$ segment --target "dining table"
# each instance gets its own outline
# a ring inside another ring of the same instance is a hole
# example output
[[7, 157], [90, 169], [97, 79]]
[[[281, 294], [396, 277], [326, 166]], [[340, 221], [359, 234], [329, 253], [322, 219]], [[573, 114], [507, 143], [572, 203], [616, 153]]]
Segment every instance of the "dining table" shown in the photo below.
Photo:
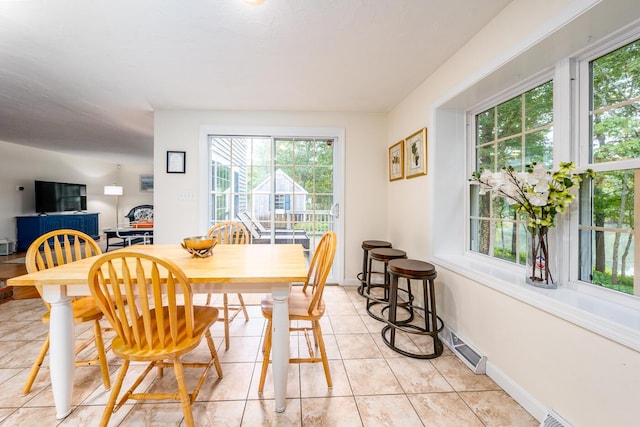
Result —
[[[289, 359], [289, 325], [288, 300], [291, 283], [306, 281], [307, 265], [302, 244], [217, 245], [213, 248], [211, 256], [205, 257], [194, 256], [178, 244], [132, 245], [116, 251], [138, 251], [169, 259], [177, 265], [191, 282], [193, 293], [271, 293], [273, 298], [272, 345], [272, 370], [276, 412], [284, 412], [286, 405], [285, 401]], [[71, 400], [73, 389], [74, 357], [74, 326], [71, 302], [74, 297], [91, 295], [87, 284], [89, 268], [100, 255], [91, 257], [48, 269], [8, 279], [8, 286], [41, 286], [44, 300], [50, 304], [50, 374], [57, 419], [65, 418], [71, 411]]]

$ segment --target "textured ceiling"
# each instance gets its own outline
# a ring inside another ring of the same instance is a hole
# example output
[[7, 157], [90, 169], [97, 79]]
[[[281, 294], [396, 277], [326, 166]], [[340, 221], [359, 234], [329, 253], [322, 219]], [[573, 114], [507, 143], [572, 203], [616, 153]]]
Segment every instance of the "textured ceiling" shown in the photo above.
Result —
[[188, 109], [387, 112], [397, 104], [507, 5], [510, 0], [267, 0], [260, 6], [250, 6], [239, 0], [109, 0], [50, 0], [46, 1], [0, 0], [0, 140], [77, 154], [95, 153], [151, 159], [153, 140], [153, 110]]

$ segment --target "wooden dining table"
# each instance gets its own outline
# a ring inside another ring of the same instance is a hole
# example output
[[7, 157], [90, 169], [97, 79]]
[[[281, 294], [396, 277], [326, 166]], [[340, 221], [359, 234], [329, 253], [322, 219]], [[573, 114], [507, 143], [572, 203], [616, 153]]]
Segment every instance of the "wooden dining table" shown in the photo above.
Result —
[[[272, 364], [276, 412], [284, 412], [289, 359], [289, 330], [288, 299], [291, 283], [306, 281], [307, 267], [302, 245], [297, 244], [263, 245], [216, 245], [211, 256], [204, 258], [194, 257], [177, 244], [159, 245], [137, 245], [116, 250], [120, 251], [138, 251], [168, 258], [181, 268], [191, 282], [194, 293], [271, 293], [273, 297], [273, 327]], [[71, 303], [73, 297], [91, 295], [87, 284], [89, 268], [99, 256], [93, 257], [9, 279], [6, 283], [10, 286], [42, 286], [44, 300], [51, 304], [50, 317], [50, 374], [57, 419], [62, 419], [71, 412], [71, 399], [73, 390], [74, 356], [74, 327]]]

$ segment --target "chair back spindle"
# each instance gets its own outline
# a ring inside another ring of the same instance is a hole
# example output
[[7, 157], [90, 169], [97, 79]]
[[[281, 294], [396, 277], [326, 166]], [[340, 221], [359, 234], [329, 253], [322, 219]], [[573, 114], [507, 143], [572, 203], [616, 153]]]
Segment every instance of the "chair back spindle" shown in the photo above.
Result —
[[[183, 272], [170, 260], [155, 258], [150, 255], [134, 252], [121, 252], [104, 255], [90, 270], [89, 277], [94, 279], [89, 283], [91, 292], [108, 321], [128, 347], [133, 348], [145, 349], [151, 352], [176, 346], [186, 335], [186, 339], [193, 339], [194, 318], [191, 287]], [[184, 302], [178, 301], [180, 295]]]
[[[36, 239], [29, 247], [25, 255], [25, 264], [27, 272], [31, 273], [70, 263], [82, 259], [101, 254], [102, 252], [97, 242], [88, 235], [80, 231], [69, 229], [61, 229], [46, 233]], [[42, 297], [42, 286], [35, 287]], [[45, 304], [50, 310], [50, 305], [45, 302]]]
[[[25, 255], [25, 264], [28, 274], [44, 270], [101, 254], [102, 252], [97, 242], [90, 236], [78, 230], [66, 229], [60, 229], [43, 234], [32, 242]], [[73, 299], [71, 306], [74, 323], [91, 322], [94, 327], [94, 338], [76, 347], [76, 356], [90, 344], [95, 343], [97, 356], [89, 359], [75, 361], [76, 366], [100, 365], [105, 390], [111, 387], [104, 344], [99, 321], [103, 316], [92, 297], [82, 297]], [[48, 334], [39, 354], [33, 364], [25, 385], [23, 389], [23, 394], [29, 394], [40, 368], [49, 349], [49, 338]], [[49, 323], [51, 306], [44, 298], [42, 286], [35, 286], [48, 312], [43, 315], [43, 322]]]
[[[212, 226], [207, 233], [208, 236], [216, 239], [217, 244], [248, 244], [250, 239], [248, 230], [244, 225], [238, 222], [230, 221], [225, 221]], [[222, 306], [217, 307], [223, 310], [223, 316], [220, 320], [224, 322], [225, 342], [225, 348], [229, 350], [230, 342], [230, 324], [237, 316], [242, 311], [247, 322], [249, 317], [242, 294], [237, 294], [238, 304], [233, 304], [229, 303], [228, 295], [224, 292]], [[211, 301], [211, 294], [208, 294], [205, 304], [208, 306]]]
[[213, 226], [207, 231], [207, 236], [216, 238], [217, 244], [247, 244], [249, 241], [249, 232], [241, 223], [230, 221], [224, 221]]
[[319, 312], [322, 301], [322, 296], [325, 284], [332, 267], [333, 261], [335, 255], [337, 239], [335, 232], [329, 231], [324, 234], [316, 249], [309, 268], [307, 277], [302, 290], [305, 293], [311, 292], [313, 296], [310, 303], [308, 310], [309, 315], [313, 315]]

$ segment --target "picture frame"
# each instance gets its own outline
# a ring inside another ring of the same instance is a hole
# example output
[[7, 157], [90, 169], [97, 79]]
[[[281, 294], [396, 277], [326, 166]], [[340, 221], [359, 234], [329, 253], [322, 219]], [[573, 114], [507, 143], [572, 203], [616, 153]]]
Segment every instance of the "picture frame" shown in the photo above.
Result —
[[427, 129], [425, 127], [412, 134], [405, 139], [405, 149], [406, 179], [428, 174], [427, 173]]
[[166, 169], [167, 173], [179, 173], [184, 174], [186, 171], [186, 151], [167, 151], [167, 164]]
[[151, 174], [142, 174], [144, 175], [140, 175], [140, 191], [143, 192], [153, 192], [154, 188], [154, 176]]
[[405, 178], [404, 177], [404, 140], [402, 140], [389, 147], [388, 165], [389, 171], [389, 181], [393, 181]]

